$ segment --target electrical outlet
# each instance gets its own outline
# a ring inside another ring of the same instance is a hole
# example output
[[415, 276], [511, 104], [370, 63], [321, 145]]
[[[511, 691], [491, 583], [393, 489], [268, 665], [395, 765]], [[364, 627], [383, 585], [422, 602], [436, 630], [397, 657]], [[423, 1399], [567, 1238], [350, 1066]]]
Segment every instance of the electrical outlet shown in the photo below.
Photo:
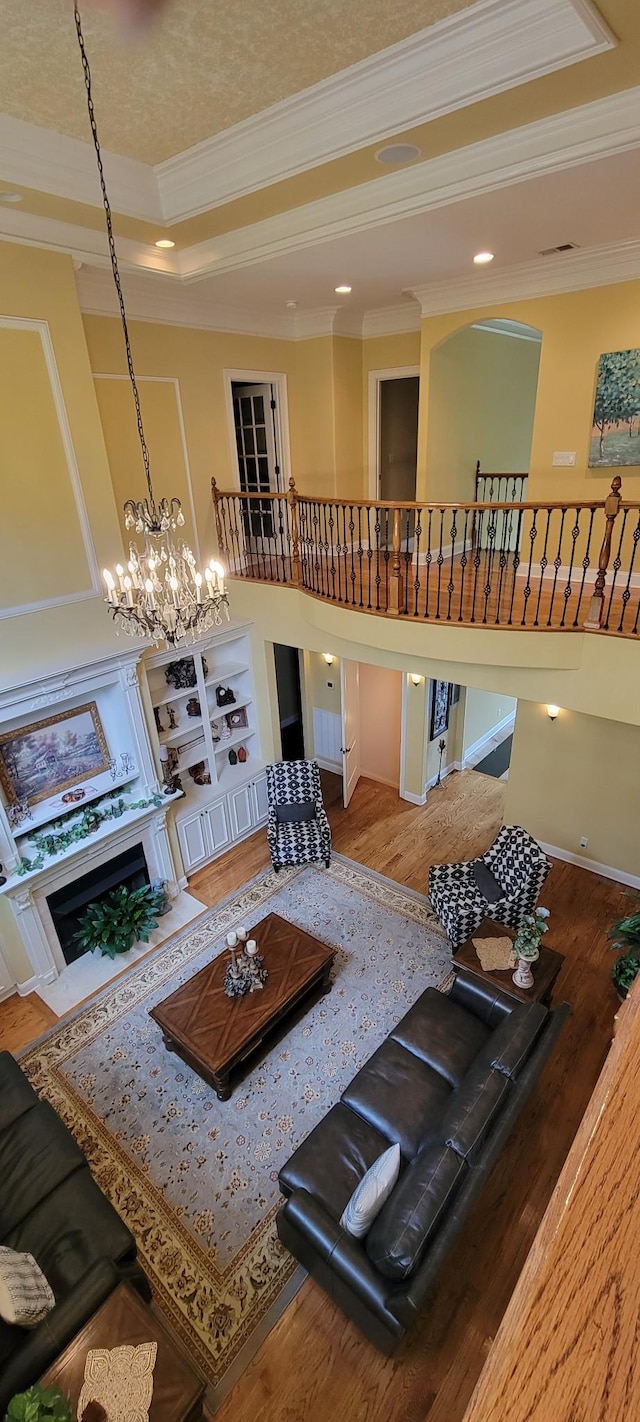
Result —
[[584, 850], [588, 844], [588, 840], [586, 836], [582, 836], [579, 842], [579, 847]]
[[575, 466], [576, 460], [576, 451], [554, 451], [551, 465], [564, 467], [571, 466]]

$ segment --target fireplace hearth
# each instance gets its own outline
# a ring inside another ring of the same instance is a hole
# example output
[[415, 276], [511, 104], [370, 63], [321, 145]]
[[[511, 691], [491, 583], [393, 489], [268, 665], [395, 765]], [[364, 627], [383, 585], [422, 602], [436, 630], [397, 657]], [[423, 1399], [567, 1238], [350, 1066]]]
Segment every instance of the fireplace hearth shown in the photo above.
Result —
[[78, 959], [84, 951], [74, 940], [81, 916], [88, 904], [98, 901], [117, 885], [125, 885], [131, 889], [140, 888], [151, 881], [142, 842], [137, 843], [47, 896], [47, 904], [66, 963], [70, 964]]

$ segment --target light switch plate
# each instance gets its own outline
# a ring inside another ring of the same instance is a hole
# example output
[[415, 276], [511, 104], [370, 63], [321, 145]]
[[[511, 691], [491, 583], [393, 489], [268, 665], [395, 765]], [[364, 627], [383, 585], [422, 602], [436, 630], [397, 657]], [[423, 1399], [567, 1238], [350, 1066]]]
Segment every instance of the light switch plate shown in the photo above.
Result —
[[553, 466], [575, 466], [576, 460], [576, 451], [554, 451], [552, 462]]

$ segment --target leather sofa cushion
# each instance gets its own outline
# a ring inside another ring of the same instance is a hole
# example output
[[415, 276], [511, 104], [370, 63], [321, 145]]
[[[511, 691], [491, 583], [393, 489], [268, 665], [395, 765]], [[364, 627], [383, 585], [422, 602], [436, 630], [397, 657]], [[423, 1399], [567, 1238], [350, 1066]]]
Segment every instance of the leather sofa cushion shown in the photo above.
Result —
[[2, 1052], [0, 1056], [0, 1133], [20, 1116], [37, 1104], [39, 1099], [10, 1052]]
[[472, 1165], [505, 1101], [511, 1089], [509, 1080], [501, 1071], [487, 1070], [476, 1063], [470, 1069], [461, 1085], [452, 1095], [442, 1123], [442, 1136], [445, 1143]]
[[426, 1146], [407, 1167], [366, 1238], [365, 1247], [372, 1264], [385, 1276], [396, 1279], [404, 1279], [414, 1273], [430, 1239], [438, 1228], [468, 1169], [462, 1158], [445, 1144]]
[[458, 1086], [478, 1052], [490, 1035], [490, 1030], [485, 1023], [437, 989], [428, 988], [390, 1034], [393, 1040], [401, 1044], [446, 1079], [452, 1087]]
[[283, 1194], [289, 1195], [298, 1189], [305, 1189], [325, 1207], [333, 1219], [339, 1220], [348, 1201], [371, 1165], [393, 1143], [366, 1121], [343, 1105], [335, 1105], [310, 1133], [280, 1171], [279, 1182]]
[[492, 1068], [514, 1079], [530, 1054], [548, 1016], [548, 1010], [536, 1001], [525, 1004], [517, 1004], [508, 1018], [504, 1019], [491, 1035], [477, 1059], [478, 1068]]
[[64, 1297], [96, 1260], [106, 1256], [116, 1262], [135, 1254], [135, 1243], [128, 1229], [92, 1179], [88, 1167], [84, 1166], [61, 1183], [7, 1234], [2, 1242], [15, 1250], [32, 1253], [52, 1288], [57, 1300]]
[[5, 1244], [8, 1233], [37, 1206], [57, 1186], [75, 1171], [86, 1164], [84, 1154], [53, 1109], [47, 1102], [37, 1101], [36, 1105], [16, 1119], [0, 1136], [0, 1240]]
[[411, 1160], [428, 1138], [432, 1139], [436, 1133], [451, 1092], [450, 1083], [427, 1063], [392, 1038], [388, 1038], [359, 1072], [343, 1094], [341, 1100], [384, 1136], [389, 1143], [399, 1142], [403, 1157]]

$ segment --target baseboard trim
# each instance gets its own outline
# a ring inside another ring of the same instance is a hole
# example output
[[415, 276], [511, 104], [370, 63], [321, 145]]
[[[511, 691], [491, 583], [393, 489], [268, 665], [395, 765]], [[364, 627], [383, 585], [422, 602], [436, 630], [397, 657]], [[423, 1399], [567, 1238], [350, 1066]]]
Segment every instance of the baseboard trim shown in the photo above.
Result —
[[[440, 776], [440, 784], [450, 774], [464, 768], [462, 762], [457, 761], [453, 761], [443, 767]], [[426, 792], [434, 788], [438, 783], [438, 772], [430, 778], [426, 785]]]
[[396, 790], [398, 790], [399, 786], [398, 781], [389, 779], [365, 770], [360, 770], [361, 777], [375, 782]]
[[512, 711], [475, 742], [468, 747], [464, 755], [462, 764], [463, 768], [473, 768], [473, 764], [483, 758], [482, 752], [491, 745], [497, 734], [504, 732], [501, 736], [501, 741], [506, 739], [509, 734], [513, 733], [515, 724], [516, 712]]
[[26, 996], [37, 990], [45, 979], [39, 975], [35, 975], [30, 978], [22, 982], [16, 983], [16, 990], [19, 996]]
[[340, 761], [334, 761], [318, 755], [312, 756], [321, 768], [336, 774], [342, 775], [342, 765]]
[[420, 796], [406, 790], [400, 792], [400, 798], [418, 806], [423, 806], [427, 800], [427, 790]]
[[618, 882], [633, 888], [640, 889], [640, 876], [629, 874], [619, 869], [586, 858], [580, 855], [551, 844], [539, 841], [542, 849], [550, 856], [583, 868], [588, 871]]
[[177, 888], [180, 890], [187, 890], [189, 882], [187, 876], [184, 874], [177, 879]]

